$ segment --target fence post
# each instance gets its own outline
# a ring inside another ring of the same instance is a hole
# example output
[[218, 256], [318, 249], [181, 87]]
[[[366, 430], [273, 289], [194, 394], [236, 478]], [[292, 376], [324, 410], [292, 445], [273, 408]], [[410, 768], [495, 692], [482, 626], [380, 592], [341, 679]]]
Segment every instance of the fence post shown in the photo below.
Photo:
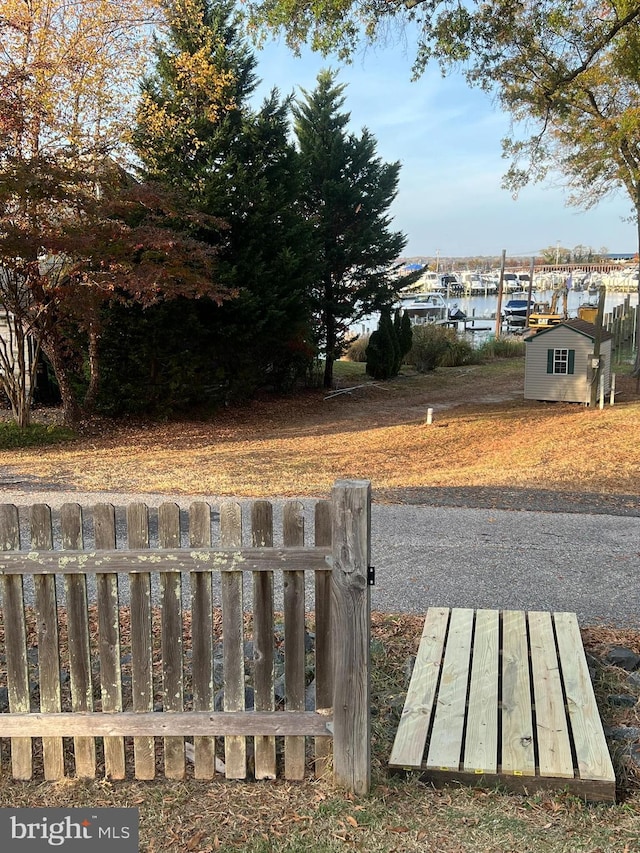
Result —
[[332, 492], [332, 535], [333, 565], [331, 586], [332, 612], [334, 638], [334, 733], [333, 742], [334, 782], [360, 795], [369, 793], [371, 760], [370, 753], [370, 592], [368, 581], [368, 571], [370, 562], [371, 486], [370, 481], [344, 480], [335, 482]]

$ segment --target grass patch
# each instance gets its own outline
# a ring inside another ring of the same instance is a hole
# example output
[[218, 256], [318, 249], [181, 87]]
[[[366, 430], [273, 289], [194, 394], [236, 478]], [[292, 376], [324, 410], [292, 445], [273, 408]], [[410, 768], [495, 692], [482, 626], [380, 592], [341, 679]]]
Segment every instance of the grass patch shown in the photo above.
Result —
[[367, 379], [366, 368], [366, 360], [352, 360], [344, 358], [334, 362], [334, 378], [339, 380], [352, 378]]
[[67, 428], [56, 425], [33, 424], [25, 428], [20, 428], [16, 423], [9, 421], [0, 421], [0, 450], [43, 446], [48, 445], [53, 445], [69, 441], [75, 438], [75, 434]]
[[[589, 805], [561, 791], [524, 796], [490, 789], [454, 785], [438, 791], [420, 781], [418, 774], [391, 775], [386, 767], [408, 683], [408, 661], [418, 648], [423, 616], [374, 613], [372, 617], [372, 793], [361, 799], [334, 788], [329, 779], [308, 779], [303, 782], [227, 782], [218, 777], [213, 781], [169, 781], [160, 776], [152, 781], [67, 780], [51, 784], [40, 778], [25, 782], [12, 781], [6, 764], [0, 779], [0, 807], [136, 807], [140, 813], [140, 853], [240, 851], [247, 853], [342, 853], [347, 850], [365, 850], [369, 853], [545, 853], [637, 853], [640, 849], [640, 787], [636, 778], [619, 776], [621, 801], [616, 805]], [[640, 637], [637, 633], [595, 628], [584, 631], [584, 648], [600, 658], [612, 643], [622, 643], [636, 650]], [[623, 672], [619, 671], [595, 682], [605, 725], [622, 722], [605, 698]]]

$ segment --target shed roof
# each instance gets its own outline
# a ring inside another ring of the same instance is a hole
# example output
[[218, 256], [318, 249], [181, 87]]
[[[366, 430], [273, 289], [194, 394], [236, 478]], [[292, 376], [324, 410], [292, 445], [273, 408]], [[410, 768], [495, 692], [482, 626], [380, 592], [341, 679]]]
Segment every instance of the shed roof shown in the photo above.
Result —
[[[559, 328], [564, 327], [571, 329], [577, 333], [589, 338], [595, 340], [597, 330], [594, 324], [578, 318], [573, 318], [562, 321], [562, 322], [544, 329], [529, 337], [525, 338], [525, 342], [528, 343], [550, 333], [552, 333]], [[601, 337], [601, 341], [611, 340], [614, 336], [608, 331], [602, 328]]]

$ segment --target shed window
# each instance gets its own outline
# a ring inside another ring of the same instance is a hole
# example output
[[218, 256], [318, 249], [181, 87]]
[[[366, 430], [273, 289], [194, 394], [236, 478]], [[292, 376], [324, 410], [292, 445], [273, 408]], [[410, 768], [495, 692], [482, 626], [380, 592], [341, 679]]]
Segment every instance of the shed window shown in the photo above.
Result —
[[559, 375], [574, 374], [575, 356], [575, 350], [557, 348], [559, 349], [549, 349], [547, 352], [547, 373]]

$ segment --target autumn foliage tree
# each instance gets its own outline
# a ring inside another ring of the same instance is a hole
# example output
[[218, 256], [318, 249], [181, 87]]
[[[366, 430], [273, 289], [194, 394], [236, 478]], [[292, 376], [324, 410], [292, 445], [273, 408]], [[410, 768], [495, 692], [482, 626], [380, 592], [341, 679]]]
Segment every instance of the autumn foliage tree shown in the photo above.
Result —
[[[130, 101], [126, 93], [136, 84], [144, 59], [148, 25], [159, 19], [160, 5], [156, 0], [85, 0], [81, 3], [64, 0], [9, 0], [3, 3], [0, 33], [3, 48], [0, 57], [0, 263], [7, 286], [2, 294], [5, 309], [47, 355], [55, 371], [67, 421], [73, 422], [93, 407], [99, 384], [99, 344], [104, 303], [125, 296], [146, 305], [179, 295], [207, 295], [218, 300], [227, 294], [214, 275], [214, 250], [193, 236], [194, 228], [218, 228], [199, 214], [197, 218], [176, 198], [133, 180], [117, 164], [123, 153], [123, 135], [130, 123]], [[28, 419], [27, 380], [13, 387], [22, 396], [20, 421]], [[89, 377], [84, 394], [77, 392], [85, 361]]]

